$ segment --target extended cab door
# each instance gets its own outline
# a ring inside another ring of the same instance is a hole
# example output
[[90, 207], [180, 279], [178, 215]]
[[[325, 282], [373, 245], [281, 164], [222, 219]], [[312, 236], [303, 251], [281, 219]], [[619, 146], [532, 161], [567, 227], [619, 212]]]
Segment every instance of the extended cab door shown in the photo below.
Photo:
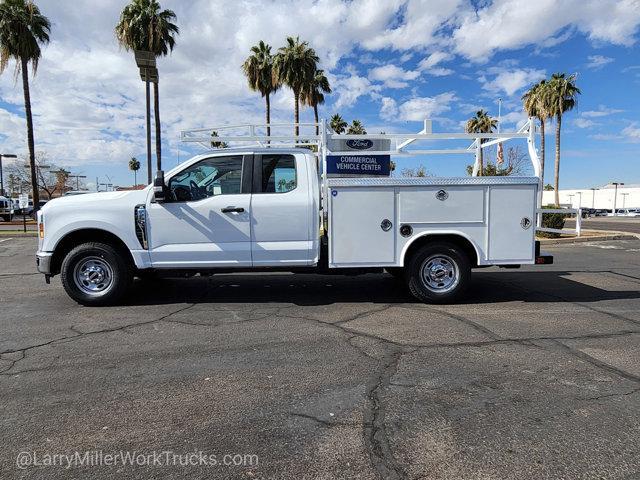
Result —
[[251, 266], [251, 155], [225, 154], [204, 159], [187, 167], [167, 180], [168, 198], [164, 203], [148, 203], [149, 226], [149, 249], [153, 266], [162, 268], [219, 267]]
[[252, 253], [254, 266], [272, 266], [309, 265], [313, 263], [317, 255], [317, 242], [313, 240], [318, 238], [317, 205], [312, 192], [313, 170], [306, 160], [307, 156], [300, 154], [273, 153], [254, 156], [253, 191], [251, 211], [252, 225]]

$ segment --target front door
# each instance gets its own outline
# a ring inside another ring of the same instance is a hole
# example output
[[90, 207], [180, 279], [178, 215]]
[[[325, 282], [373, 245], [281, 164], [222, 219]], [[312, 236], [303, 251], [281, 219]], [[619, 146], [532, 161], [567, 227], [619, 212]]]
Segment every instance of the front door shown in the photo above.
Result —
[[162, 203], [148, 203], [149, 226], [149, 241], [151, 260], [154, 267], [165, 268], [232, 267], [251, 266], [251, 156], [227, 155], [204, 159], [187, 167], [167, 180], [168, 188], [167, 200]]

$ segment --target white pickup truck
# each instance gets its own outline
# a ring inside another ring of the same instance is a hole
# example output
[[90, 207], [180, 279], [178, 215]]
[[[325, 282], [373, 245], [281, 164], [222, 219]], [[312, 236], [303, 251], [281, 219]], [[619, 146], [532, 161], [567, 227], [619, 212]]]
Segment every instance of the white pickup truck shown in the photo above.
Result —
[[[283, 148], [274, 144], [286, 138], [270, 136], [271, 145], [265, 147], [263, 135], [220, 136], [221, 141], [259, 141], [264, 145], [216, 150], [194, 157], [165, 174], [160, 170], [154, 184], [137, 191], [107, 192], [66, 197], [51, 201], [38, 213], [39, 245], [36, 255], [38, 270], [48, 278], [60, 274], [66, 293], [83, 305], [103, 305], [115, 303], [125, 294], [134, 277], [210, 274], [242, 270], [263, 271], [279, 270], [330, 273], [387, 272], [406, 281], [412, 294], [424, 302], [449, 302], [459, 297], [468, 285], [472, 268], [494, 265], [510, 266], [552, 262], [552, 257], [540, 255], [535, 241], [536, 215], [539, 202], [539, 167], [535, 150], [533, 126], [511, 134], [444, 134], [334, 135], [322, 121], [322, 133], [310, 140], [318, 147], [318, 154], [306, 148]], [[475, 141], [469, 149], [436, 152], [477, 154], [480, 148], [516, 137], [527, 139], [536, 177], [395, 178], [327, 174], [327, 158], [338, 155], [365, 156], [375, 140], [396, 140], [396, 146], [386, 151], [369, 151], [369, 155], [419, 155], [434, 151], [406, 149], [414, 141], [470, 138]], [[358, 140], [352, 153], [328, 150], [332, 140]], [[183, 140], [204, 140], [196, 136], [183, 135]]]

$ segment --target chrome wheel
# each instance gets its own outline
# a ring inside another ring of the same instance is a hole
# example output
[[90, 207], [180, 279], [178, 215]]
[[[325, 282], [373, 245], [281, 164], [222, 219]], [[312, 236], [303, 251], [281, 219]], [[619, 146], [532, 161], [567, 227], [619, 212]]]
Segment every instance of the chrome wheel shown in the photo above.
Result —
[[449, 256], [441, 254], [437, 254], [429, 257], [423, 262], [421, 269], [421, 278], [425, 287], [432, 292], [441, 294], [446, 293], [454, 289], [458, 284], [460, 280], [460, 273], [457, 265]]
[[84, 258], [75, 266], [73, 276], [74, 282], [81, 291], [87, 294], [96, 296], [101, 295], [110, 289], [113, 283], [113, 270], [109, 264], [99, 257], [92, 256]]

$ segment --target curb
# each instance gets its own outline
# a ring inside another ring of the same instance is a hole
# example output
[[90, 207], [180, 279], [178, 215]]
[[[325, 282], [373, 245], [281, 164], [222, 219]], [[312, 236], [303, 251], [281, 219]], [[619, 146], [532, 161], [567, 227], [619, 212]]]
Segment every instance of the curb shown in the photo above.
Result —
[[614, 231], [590, 230], [590, 232], [594, 232], [600, 235], [585, 237], [551, 239], [540, 239], [540, 244], [543, 245], [570, 244], [592, 242], [595, 241], [627, 240], [640, 239], [640, 235], [635, 233]]

